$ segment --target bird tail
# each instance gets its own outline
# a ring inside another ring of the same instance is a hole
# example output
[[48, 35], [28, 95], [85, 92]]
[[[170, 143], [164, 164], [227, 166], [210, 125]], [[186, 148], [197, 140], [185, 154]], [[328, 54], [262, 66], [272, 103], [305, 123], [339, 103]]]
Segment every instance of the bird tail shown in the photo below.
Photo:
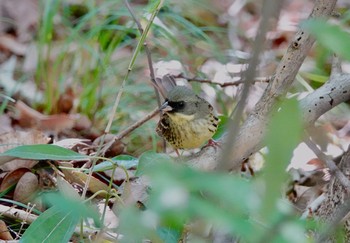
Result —
[[169, 74], [165, 74], [162, 78], [156, 78], [156, 82], [157, 88], [164, 98], [168, 96], [167, 95], [171, 89], [172, 90], [176, 85], [176, 82], [174, 76]]

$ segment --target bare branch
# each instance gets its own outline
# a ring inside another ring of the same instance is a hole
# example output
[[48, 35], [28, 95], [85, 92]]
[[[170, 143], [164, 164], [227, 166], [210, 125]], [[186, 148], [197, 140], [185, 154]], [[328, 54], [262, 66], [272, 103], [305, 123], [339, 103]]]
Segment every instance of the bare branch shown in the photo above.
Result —
[[[181, 78], [185, 79], [189, 82], [195, 82], [212, 84], [217, 85], [224, 88], [224, 87], [233, 86], [237, 86], [246, 82], [242, 79], [235, 81], [222, 83], [213, 81], [208, 79], [204, 79], [196, 77], [190, 78], [191, 77], [187, 77], [182, 74], [179, 75], [175, 77], [177, 78]], [[259, 82], [269, 83], [273, 78], [273, 76], [270, 76], [266, 77], [256, 77], [253, 81], [254, 83]]]
[[231, 115], [232, 121], [228, 125], [228, 131], [224, 139], [224, 147], [222, 152], [220, 155], [220, 161], [217, 169], [224, 170], [231, 169], [231, 157], [232, 153], [236, 153], [236, 147], [239, 142], [237, 135], [240, 133], [241, 128], [240, 124], [248, 96], [250, 88], [253, 83], [255, 77], [256, 71], [257, 66], [259, 62], [259, 57], [261, 52], [265, 46], [266, 38], [266, 34], [270, 27], [274, 16], [278, 18], [283, 1], [265, 0], [262, 6], [262, 17], [261, 21], [259, 25], [259, 29], [254, 43], [252, 57], [249, 61], [248, 69], [244, 72], [243, 79], [245, 81], [239, 102], [238, 103]]
[[346, 190], [350, 190], [350, 183], [349, 179], [345, 176], [337, 166], [333, 160], [332, 160], [320, 150], [314, 142], [312, 142], [309, 138], [305, 138], [307, 139], [304, 139], [305, 144], [317, 155], [319, 159], [325, 162], [331, 173], [335, 175], [339, 181], [344, 187]]
[[134, 130], [139, 127], [152, 118], [160, 112], [159, 108], [157, 108], [155, 109], [140, 120], [136, 122], [123, 131], [116, 135], [115, 140], [120, 140], [129, 134]]
[[339, 104], [346, 101], [350, 99], [350, 74], [340, 74], [338, 75], [332, 75], [328, 81], [322, 86], [310, 94], [300, 101], [301, 110], [305, 124], [310, 125], [312, 124], [322, 115]]
[[[270, 82], [261, 99], [257, 104], [255, 109], [249, 116], [240, 129], [235, 138], [229, 137], [226, 133], [219, 142], [224, 143], [236, 138], [236, 143], [231, 148], [231, 152], [229, 157], [230, 169], [236, 170], [240, 168], [241, 162], [263, 147], [262, 142], [265, 134], [269, 116], [279, 98], [282, 97], [292, 84], [299, 69], [309, 51], [314, 43], [314, 39], [307, 33], [300, 29], [295, 35], [294, 39], [288, 48], [286, 53], [283, 57], [277, 69], [275, 78]], [[218, 163], [217, 159], [220, 151], [216, 151], [208, 149], [191, 157], [188, 163], [195, 167], [209, 169], [213, 169], [217, 167]], [[335, 6], [336, 0], [316, 0], [312, 13], [309, 18], [320, 17], [326, 18], [330, 16]], [[303, 111], [303, 118], [307, 125], [313, 121], [336, 104], [336, 98], [339, 103], [345, 101], [349, 91], [338, 98], [332, 96], [332, 102], [329, 103], [329, 106], [321, 110], [317, 110], [313, 115], [311, 120], [310, 117], [312, 112], [305, 111], [305, 107], [309, 106], [304, 104]], [[324, 91], [334, 92], [338, 89], [333, 90], [326, 84], [320, 88], [322, 93]], [[327, 83], [338, 82], [331, 78]], [[303, 102], [309, 104], [310, 97]]]

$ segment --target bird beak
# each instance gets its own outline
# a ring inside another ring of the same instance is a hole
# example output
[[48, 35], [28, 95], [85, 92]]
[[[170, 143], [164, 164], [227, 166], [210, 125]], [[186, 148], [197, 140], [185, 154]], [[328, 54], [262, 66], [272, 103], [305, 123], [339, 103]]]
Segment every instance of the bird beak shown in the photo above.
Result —
[[168, 103], [168, 101], [167, 101], [163, 103], [159, 110], [159, 111], [168, 112], [166, 111], [171, 111], [173, 109]]

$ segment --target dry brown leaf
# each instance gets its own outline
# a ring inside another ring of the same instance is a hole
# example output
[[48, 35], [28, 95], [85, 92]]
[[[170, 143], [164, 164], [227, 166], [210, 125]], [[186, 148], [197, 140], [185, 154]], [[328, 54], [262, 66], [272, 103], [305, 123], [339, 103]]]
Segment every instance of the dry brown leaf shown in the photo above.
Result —
[[92, 123], [90, 119], [85, 115], [81, 114], [75, 114], [74, 117], [75, 121], [74, 128], [75, 130], [80, 131], [91, 129]]
[[11, 125], [11, 121], [10, 117], [6, 114], [2, 114], [1, 116], [0, 114], [0, 134], [1, 134], [13, 131], [13, 129]]
[[5, 241], [9, 240], [13, 240], [13, 238], [10, 233], [5, 222], [2, 220], [0, 220], [0, 239]]
[[[64, 174], [66, 179], [70, 182], [72, 183], [76, 183], [81, 186], [84, 187], [86, 183], [88, 176], [88, 175], [80, 171], [75, 170], [73, 169], [69, 169], [61, 168], [61, 170]], [[108, 186], [99, 180], [94, 177], [92, 177], [89, 184], [88, 189], [90, 192], [95, 193], [101, 190], [107, 191], [109, 190]], [[60, 165], [65, 167], [69, 167], [73, 168], [74, 167], [70, 164], [66, 162], [60, 162]], [[101, 197], [105, 197], [107, 193], [102, 193], [97, 196]]]
[[[42, 144], [46, 144], [51, 140], [45, 134], [39, 131], [35, 130], [28, 131], [17, 131], [5, 133], [0, 135], [0, 154], [10, 149], [21, 145]], [[17, 159], [9, 163], [5, 163], [14, 159], [13, 157], [0, 157], [0, 168], [4, 171], [11, 171], [20, 168], [31, 168], [39, 162], [37, 161]]]
[[65, 92], [60, 94], [58, 101], [56, 106], [58, 110], [58, 113], [69, 113], [73, 107], [75, 98], [75, 96], [72, 86], [71, 88], [70, 86], [66, 88]]
[[0, 134], [0, 153], [2, 153], [10, 149], [21, 145], [38, 144], [47, 144], [50, 140], [50, 138], [40, 131], [36, 130], [31, 130], [29, 131], [17, 131]]
[[12, 36], [8, 35], [2, 35], [4, 36], [0, 36], [0, 48], [3, 49], [10, 51], [10, 52], [19, 56], [24, 56], [26, 52], [27, 48], [27, 45], [19, 42]]
[[47, 116], [40, 120], [39, 121], [38, 126], [47, 131], [54, 131], [58, 133], [66, 129], [72, 129], [74, 126], [76, 121], [76, 117], [74, 115], [66, 114], [56, 114], [58, 115], [53, 115]]
[[58, 146], [72, 150], [81, 154], [88, 154], [90, 150], [94, 149], [92, 145], [90, 145], [90, 140], [88, 139], [68, 138], [68, 139], [64, 139], [56, 142], [54, 144]]
[[25, 204], [33, 200], [35, 195], [39, 188], [39, 182], [37, 176], [31, 172], [26, 172], [19, 180], [15, 189], [13, 199], [20, 202], [25, 203]]
[[[95, 193], [102, 190], [106, 191], [110, 190], [109, 189], [107, 185], [96, 178], [94, 177], [92, 177], [89, 184], [88, 189], [90, 192]], [[83, 181], [83, 185], [85, 185], [88, 177], [88, 175], [82, 172], [76, 172], [72, 174], [77, 177], [82, 181]], [[106, 193], [103, 193], [99, 194], [99, 197], [105, 197], [106, 195]]]
[[125, 181], [122, 186], [123, 190], [123, 193], [121, 197], [123, 199], [124, 205], [135, 205], [138, 201], [143, 203], [147, 200], [148, 196], [147, 189], [149, 188], [149, 184], [150, 184], [145, 177], [140, 177], [135, 180], [129, 182]]
[[32, 127], [37, 128], [41, 130], [48, 131], [53, 131], [58, 133], [66, 129], [70, 129], [74, 127], [76, 120], [79, 118], [76, 116], [67, 114], [45, 115], [31, 108], [21, 101], [17, 101], [15, 108], [17, 109], [18, 115], [17, 119], [20, 125], [24, 127]]
[[4, 178], [0, 186], [0, 192], [1, 192], [12, 186], [16, 184], [19, 180], [26, 172], [30, 172], [30, 170], [26, 168], [21, 168], [17, 169], [8, 173]]

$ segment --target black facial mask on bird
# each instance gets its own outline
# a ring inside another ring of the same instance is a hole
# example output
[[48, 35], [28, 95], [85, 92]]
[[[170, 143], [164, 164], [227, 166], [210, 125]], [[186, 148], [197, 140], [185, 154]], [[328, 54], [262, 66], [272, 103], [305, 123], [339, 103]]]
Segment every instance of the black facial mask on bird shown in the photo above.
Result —
[[161, 106], [159, 109], [159, 111], [168, 112], [168, 111], [172, 111], [174, 109], [169, 105], [169, 101], [167, 99]]
[[185, 106], [185, 102], [183, 101], [170, 101], [166, 99], [166, 100], [160, 108], [161, 111], [174, 113], [176, 112], [180, 112], [184, 110]]

